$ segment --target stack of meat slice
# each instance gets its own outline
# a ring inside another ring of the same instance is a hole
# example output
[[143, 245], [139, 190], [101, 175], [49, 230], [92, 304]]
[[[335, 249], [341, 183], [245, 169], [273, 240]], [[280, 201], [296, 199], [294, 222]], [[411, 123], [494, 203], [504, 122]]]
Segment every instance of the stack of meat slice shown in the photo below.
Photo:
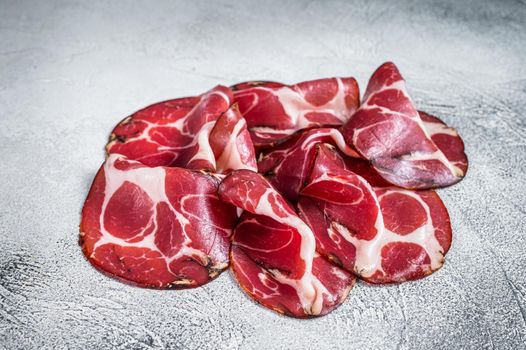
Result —
[[403, 79], [394, 63], [385, 63], [372, 75], [360, 105], [358, 85], [353, 78], [320, 79], [289, 86], [274, 82], [244, 82], [230, 88], [219, 86], [200, 96], [166, 101], [144, 108], [116, 125], [106, 147], [108, 156], [95, 178], [82, 212], [81, 246], [90, 262], [104, 272], [139, 286], [161, 288], [188, 288], [206, 284], [229, 266], [242, 289], [263, 306], [290, 316], [303, 318], [327, 314], [344, 301], [358, 278], [371, 283], [396, 283], [425, 277], [441, 267], [453, 238], [447, 209], [433, 189], [451, 185], [461, 180], [467, 171], [467, 160], [463, 143], [457, 132], [435, 117], [416, 109], [407, 92]]
[[208, 282], [229, 266], [230, 237], [237, 221], [236, 208], [218, 199], [217, 188], [224, 175], [234, 169], [246, 169], [256, 171], [255, 154], [245, 122], [233, 102], [232, 92], [227, 87], [219, 86], [200, 96], [166, 101], [148, 107], [123, 120], [114, 130], [107, 145], [108, 157], [96, 176], [83, 208], [81, 226], [81, 244], [85, 254], [93, 265], [110, 274], [142, 286], [168, 288], [195, 287]]

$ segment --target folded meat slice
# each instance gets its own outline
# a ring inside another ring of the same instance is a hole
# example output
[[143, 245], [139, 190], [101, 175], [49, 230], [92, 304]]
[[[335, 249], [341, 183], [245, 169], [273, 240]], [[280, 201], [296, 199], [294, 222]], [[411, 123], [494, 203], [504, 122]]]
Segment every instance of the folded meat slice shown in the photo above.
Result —
[[175, 167], [150, 167], [116, 154], [111, 154], [96, 175], [82, 211], [80, 244], [87, 258], [94, 266], [110, 275], [143, 287], [170, 288], [182, 288], [195, 287], [209, 282], [228, 266], [229, 240], [237, 219], [236, 208], [219, 200], [217, 195], [218, 179], [202, 173]]
[[332, 128], [316, 128], [297, 133], [284, 142], [270, 149], [262, 151], [259, 156], [258, 165], [259, 172], [265, 175], [276, 189], [286, 198], [294, 202], [297, 201], [299, 193], [303, 186], [312, 169], [316, 153], [316, 145], [320, 143], [329, 143], [336, 146], [342, 153], [352, 157], [359, 157], [359, 155], [347, 145], [338, 129]]
[[232, 239], [231, 264], [234, 275], [241, 286], [252, 298], [266, 307], [281, 313], [300, 318], [324, 315], [332, 310], [344, 301], [355, 281], [355, 277], [317, 254], [314, 235], [308, 226], [303, 222], [280, 194], [259, 174], [246, 170], [231, 172], [220, 184], [218, 193], [221, 200], [245, 210], [236, 228]]
[[214, 155], [215, 168], [215, 172], [225, 174], [233, 170], [245, 169], [257, 171], [257, 165], [255, 156], [255, 152], [247, 127], [246, 121], [240, 114], [236, 105], [234, 104], [223, 114], [218, 118], [209, 136], [209, 143]]
[[372, 76], [367, 87], [361, 107], [357, 111], [342, 128], [342, 132], [348, 144], [352, 146], [365, 158], [370, 162], [382, 177], [394, 185], [411, 189], [425, 189], [448, 186], [460, 181], [465, 175], [465, 167], [450, 160], [434, 141], [414, 106], [406, 90], [405, 83], [396, 66], [389, 62], [379, 67]]
[[448, 213], [438, 195], [432, 191], [413, 191], [396, 188], [372, 188], [363, 178], [344, 168], [344, 161], [328, 145], [320, 145], [308, 184], [302, 191], [298, 206], [300, 215], [311, 228], [314, 233], [319, 253], [371, 283], [395, 283], [422, 278], [440, 268], [444, 261], [444, 256], [450, 247], [452, 235]]
[[[468, 162], [464, 149], [464, 145], [462, 140], [455, 129], [448, 126], [438, 118], [427, 113], [420, 111], [418, 112], [423, 122], [426, 131], [436, 145], [444, 154], [448, 160], [463, 171], [467, 172]], [[390, 187], [391, 185], [371, 166], [370, 162], [362, 158], [354, 157], [349, 157], [343, 156], [346, 169], [351, 171], [363, 177], [372, 187]]]
[[357, 109], [359, 105], [359, 89], [355, 78], [328, 78], [303, 82], [289, 86], [280, 83], [270, 82], [245, 82], [233, 86], [234, 98], [239, 105], [240, 112], [246, 120], [255, 146], [258, 148], [272, 145], [286, 138], [299, 130], [315, 127], [343, 125]]
[[147, 107], [137, 112], [125, 119], [113, 130], [110, 141], [106, 147], [108, 154], [120, 154], [149, 166], [174, 166], [200, 170], [216, 171], [218, 161], [221, 172], [227, 168], [242, 168], [255, 169], [255, 161], [253, 147], [246, 128], [246, 123], [241, 116], [236, 106], [232, 106], [233, 97], [230, 89], [223, 86], [218, 86], [198, 97], [185, 98], [161, 102]]

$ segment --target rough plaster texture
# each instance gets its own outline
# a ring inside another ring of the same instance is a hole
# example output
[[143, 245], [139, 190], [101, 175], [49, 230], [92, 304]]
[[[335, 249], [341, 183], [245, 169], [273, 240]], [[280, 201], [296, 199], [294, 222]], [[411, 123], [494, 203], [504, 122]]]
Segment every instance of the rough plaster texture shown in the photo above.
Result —
[[[0, 1], [0, 348], [252, 349], [481, 348], [526, 349], [526, 115], [526, 6], [522, 1], [366, 2], [263, 1], [122, 2]], [[443, 269], [425, 280], [388, 287], [372, 287], [359, 282], [344, 305], [327, 317], [304, 321], [281, 317], [255, 304], [246, 297], [227, 273], [203, 288], [185, 291], [157, 291], [131, 287], [98, 273], [85, 260], [77, 244], [79, 213], [92, 179], [104, 158], [103, 147], [113, 125], [134, 110], [159, 100], [199, 93], [219, 83], [230, 84], [252, 78], [293, 82], [320, 77], [355, 75], [364, 89], [368, 77], [379, 64], [387, 60], [397, 62], [419, 107], [437, 115], [458, 128], [465, 141], [471, 165], [466, 179], [456, 186], [439, 191], [453, 218], [454, 242]]]

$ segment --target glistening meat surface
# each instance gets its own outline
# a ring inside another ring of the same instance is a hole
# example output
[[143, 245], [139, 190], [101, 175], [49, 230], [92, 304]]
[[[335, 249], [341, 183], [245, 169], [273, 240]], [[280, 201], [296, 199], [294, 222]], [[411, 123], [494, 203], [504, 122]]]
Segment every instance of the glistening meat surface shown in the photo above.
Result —
[[103, 271], [122, 279], [144, 287], [173, 288], [193, 287], [201, 285], [214, 278], [228, 266], [229, 238], [235, 225], [237, 217], [235, 208], [219, 200], [217, 193], [218, 180], [214, 177], [182, 168], [150, 167], [115, 154], [110, 155], [97, 174], [83, 208], [80, 228], [82, 249], [90, 262]]
[[[449, 159], [433, 140], [429, 134], [418, 112], [415, 108], [406, 90], [405, 83], [396, 66], [392, 63], [385, 63], [375, 71], [370, 80], [365, 93], [362, 104], [359, 109], [341, 129], [347, 143], [355, 148], [365, 159], [369, 160], [381, 176], [389, 182], [397, 186], [412, 189], [425, 189], [448, 186], [460, 181], [464, 177], [466, 167]], [[462, 147], [461, 154], [454, 157], [466, 159]]]
[[235, 277], [245, 291], [255, 300], [270, 309], [295, 317], [305, 317], [318, 316], [328, 313], [344, 301], [355, 281], [354, 276], [328, 261], [316, 253], [315, 239], [311, 230], [299, 217], [279, 193], [259, 174], [244, 169], [232, 173], [223, 180], [219, 188], [219, 195], [222, 200], [245, 210], [232, 238], [231, 263]]

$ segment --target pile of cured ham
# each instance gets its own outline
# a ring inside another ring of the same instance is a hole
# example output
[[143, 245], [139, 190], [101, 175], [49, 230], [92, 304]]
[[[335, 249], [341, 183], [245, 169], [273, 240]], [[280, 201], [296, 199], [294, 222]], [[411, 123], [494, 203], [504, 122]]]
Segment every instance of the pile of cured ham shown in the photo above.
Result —
[[265, 81], [251, 81], [228, 87], [218, 86], [199, 96], [175, 99], [153, 104], [127, 117], [114, 128], [106, 148], [108, 156], [95, 177], [82, 211], [80, 241], [84, 254], [95, 267], [116, 278], [142, 287], [161, 288], [192, 288], [208, 283], [229, 267], [242, 289], [263, 306], [286, 315], [302, 318], [327, 314], [345, 301], [357, 278], [375, 284], [398, 283], [425, 277], [441, 267], [452, 240], [450, 220], [446, 208], [434, 189], [455, 184], [464, 177], [468, 166], [463, 143], [455, 130], [436, 117], [417, 110], [407, 92], [403, 78], [394, 63], [385, 63], [373, 73], [361, 101], [357, 81], [353, 78], [329, 78], [289, 85]]

